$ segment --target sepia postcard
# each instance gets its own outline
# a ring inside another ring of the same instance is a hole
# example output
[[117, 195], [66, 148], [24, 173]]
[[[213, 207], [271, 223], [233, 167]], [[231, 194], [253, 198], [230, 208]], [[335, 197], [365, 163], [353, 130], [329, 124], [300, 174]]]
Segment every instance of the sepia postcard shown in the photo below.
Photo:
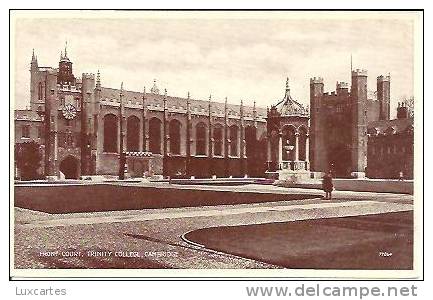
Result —
[[147, 10], [143, 11], [89, 10], [10, 10], [10, 179], [10, 275], [12, 279], [41, 278], [98, 278], [193, 279], [220, 278], [421, 279], [423, 270], [423, 11], [351, 11]]

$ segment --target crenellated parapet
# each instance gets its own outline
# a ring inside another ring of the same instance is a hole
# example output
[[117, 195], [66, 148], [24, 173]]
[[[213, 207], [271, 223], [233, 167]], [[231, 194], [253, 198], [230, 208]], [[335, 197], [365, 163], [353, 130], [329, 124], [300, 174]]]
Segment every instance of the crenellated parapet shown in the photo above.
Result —
[[337, 90], [342, 89], [347, 89], [349, 88], [349, 84], [346, 82], [338, 82], [337, 80], [336, 84], [336, 88]]
[[321, 77], [314, 77], [310, 78], [310, 84], [323, 84], [323, 78]]
[[368, 76], [368, 71], [364, 69], [354, 69], [356, 70], [352, 70], [352, 76]]
[[386, 81], [389, 82], [390, 80], [390, 75], [385, 75], [387, 76], [381, 75], [377, 77], [377, 81], [384, 81], [382, 82]]
[[83, 80], [87, 79], [94, 80], [95, 78], [95, 74], [93, 73], [82, 73], [82, 78]]

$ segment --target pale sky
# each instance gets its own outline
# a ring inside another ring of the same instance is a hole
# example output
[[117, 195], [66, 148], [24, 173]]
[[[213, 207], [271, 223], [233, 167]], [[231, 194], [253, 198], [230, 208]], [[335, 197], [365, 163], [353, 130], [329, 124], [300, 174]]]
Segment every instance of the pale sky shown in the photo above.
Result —
[[240, 19], [228, 12], [213, 19], [200, 17], [183, 19], [165, 12], [169, 17], [163, 19], [144, 17], [137, 14], [130, 18], [117, 19], [67, 18], [17, 18], [15, 25], [15, 102], [17, 108], [22, 108], [29, 104], [30, 61], [33, 47], [38, 58], [39, 66], [57, 67], [61, 52], [68, 41], [68, 55], [73, 63], [74, 74], [79, 77], [83, 72], [96, 73], [100, 69], [102, 86], [119, 88], [122, 81], [126, 90], [142, 91], [144, 85], [149, 92], [154, 78], [160, 90], [167, 89], [169, 95], [185, 97], [189, 91], [194, 99], [208, 99], [211, 93], [214, 101], [222, 101], [227, 96], [230, 103], [238, 104], [241, 99], [250, 106], [256, 99], [257, 105], [265, 107], [276, 103], [283, 97], [286, 77], [290, 78], [291, 95], [303, 104], [309, 104], [309, 77], [320, 76], [324, 78], [326, 91], [333, 91], [337, 80], [350, 82], [350, 56], [353, 56], [353, 68], [368, 69], [368, 90], [376, 90], [376, 76], [391, 73], [391, 99], [393, 108], [402, 97], [413, 95], [413, 74], [414, 70], [413, 47], [413, 23], [410, 19], [383, 17], [379, 14], [373, 19], [360, 15], [350, 15], [342, 19], [328, 18], [325, 14], [320, 18], [292, 18], [294, 12], [285, 12], [284, 17], [273, 18], [270, 12], [268, 18], [245, 18]]

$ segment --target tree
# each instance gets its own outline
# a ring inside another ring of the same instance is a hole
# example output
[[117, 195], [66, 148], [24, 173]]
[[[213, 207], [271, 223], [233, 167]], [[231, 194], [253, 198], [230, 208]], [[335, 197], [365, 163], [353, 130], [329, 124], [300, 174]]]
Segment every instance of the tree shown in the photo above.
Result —
[[41, 174], [38, 173], [38, 169], [40, 168], [42, 159], [42, 155], [39, 149], [39, 144], [33, 141], [30, 142], [15, 144], [15, 159], [16, 165], [20, 173], [22, 180], [32, 180], [41, 178]]
[[414, 96], [407, 98], [402, 101], [406, 106], [408, 110], [408, 113], [409, 117], [413, 118], [414, 116]]

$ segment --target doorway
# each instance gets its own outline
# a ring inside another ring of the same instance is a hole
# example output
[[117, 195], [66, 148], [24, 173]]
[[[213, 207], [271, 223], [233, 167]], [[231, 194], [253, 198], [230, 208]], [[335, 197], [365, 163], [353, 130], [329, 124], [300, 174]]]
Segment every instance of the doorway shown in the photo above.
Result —
[[328, 167], [332, 172], [334, 177], [345, 178], [350, 178], [351, 168], [351, 153], [349, 147], [346, 145], [341, 143], [333, 146], [330, 150], [328, 154]]
[[78, 159], [70, 155], [69, 155], [60, 163], [59, 169], [64, 175], [66, 180], [67, 179], [78, 179], [79, 163]]

